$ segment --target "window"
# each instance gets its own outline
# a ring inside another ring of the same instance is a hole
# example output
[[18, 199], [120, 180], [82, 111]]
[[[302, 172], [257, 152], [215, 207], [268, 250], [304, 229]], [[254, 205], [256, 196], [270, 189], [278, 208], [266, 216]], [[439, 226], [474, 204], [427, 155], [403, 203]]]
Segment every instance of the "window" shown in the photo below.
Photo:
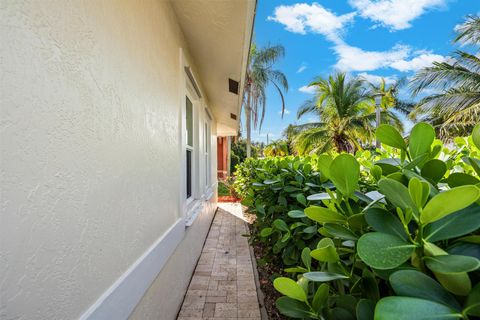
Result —
[[209, 121], [205, 121], [204, 132], [204, 147], [205, 179], [205, 185], [207, 189], [211, 184], [211, 164], [210, 157], [211, 139], [210, 126], [208, 122]]
[[192, 198], [193, 180], [193, 175], [192, 171], [193, 165], [193, 153], [194, 149], [193, 142], [193, 105], [187, 95], [186, 98], [186, 114], [185, 112], [186, 120], [186, 130], [185, 134], [186, 138], [186, 198], [188, 199]]

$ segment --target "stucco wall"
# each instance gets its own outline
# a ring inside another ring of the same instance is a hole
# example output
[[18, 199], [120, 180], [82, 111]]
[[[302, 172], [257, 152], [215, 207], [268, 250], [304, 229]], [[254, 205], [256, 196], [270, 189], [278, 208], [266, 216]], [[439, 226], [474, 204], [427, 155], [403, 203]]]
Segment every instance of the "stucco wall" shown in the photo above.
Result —
[[108, 1], [6, 1], [0, 3], [1, 39], [1, 134], [0, 319], [71, 319], [80, 316], [179, 216], [181, 167], [179, 133], [180, 82], [179, 48], [183, 47], [182, 36], [169, 3], [151, 0], [141, 1], [122, 0]]
[[208, 203], [193, 225], [186, 230], [186, 234], [184, 239], [145, 294], [143, 298], [132, 313], [129, 319], [134, 320], [156, 319], [161, 320], [175, 320], [181, 306], [190, 281], [190, 276], [193, 272], [203, 247], [204, 242], [210, 227], [216, 207], [216, 197], [214, 197]]

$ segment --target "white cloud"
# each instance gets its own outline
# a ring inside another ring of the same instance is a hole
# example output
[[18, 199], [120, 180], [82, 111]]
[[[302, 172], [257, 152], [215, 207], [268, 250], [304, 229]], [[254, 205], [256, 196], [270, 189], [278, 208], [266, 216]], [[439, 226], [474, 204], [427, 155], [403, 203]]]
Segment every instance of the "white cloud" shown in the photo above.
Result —
[[360, 16], [367, 18], [391, 29], [392, 30], [400, 30], [410, 28], [412, 21], [422, 15], [430, 9], [442, 7], [446, 5], [447, 0], [379, 0], [375, 1], [369, 0], [349, 0], [350, 5], [359, 11]]
[[301, 65], [296, 72], [299, 73], [300, 73], [306, 70], [307, 68], [307, 66], [303, 65]]
[[314, 94], [316, 89], [314, 88], [316, 87], [310, 86], [305, 86], [307, 85], [300, 87], [298, 90], [301, 92], [309, 94]]
[[360, 48], [351, 46], [343, 42], [340, 42], [333, 47], [338, 57], [335, 67], [342, 71], [371, 71], [384, 68], [392, 68], [402, 72], [416, 71], [420, 69], [431, 65], [435, 61], [441, 62], [446, 60], [446, 57], [427, 51], [418, 51], [412, 52], [411, 46], [403, 45], [395, 45], [392, 49], [385, 51], [366, 51]]
[[[284, 115], [289, 115], [290, 113], [291, 112], [287, 109], [284, 110]], [[282, 111], [281, 110], [277, 112], [279, 113], [277, 114], [282, 115]]]
[[362, 73], [357, 74], [357, 76], [361, 77], [367, 81], [373, 84], [380, 84], [382, 79], [384, 79], [386, 84], [391, 84], [395, 83], [397, 79], [396, 78], [395, 76], [380, 76], [371, 74], [364, 72]]
[[403, 60], [407, 58], [410, 50], [408, 46], [402, 45], [396, 45], [391, 50], [385, 51], [366, 51], [360, 48], [351, 46], [345, 43], [341, 42], [334, 46], [334, 50], [338, 56], [338, 60], [335, 66], [338, 69], [342, 71], [371, 71], [390, 66], [394, 62]]
[[441, 55], [430, 53], [423, 53], [409, 60], [403, 60], [397, 61], [391, 64], [391, 67], [396, 69], [402, 72], [412, 71], [416, 71], [425, 67], [431, 66], [433, 62], [442, 62], [447, 60], [447, 58]]
[[336, 14], [317, 3], [312, 3], [311, 5], [304, 3], [299, 3], [291, 5], [281, 5], [275, 8], [273, 16], [269, 16], [268, 19], [284, 25], [286, 30], [296, 33], [305, 34], [311, 32], [321, 34], [333, 41], [339, 38], [342, 32], [347, 25], [352, 22], [356, 13], [352, 12], [347, 14], [337, 16]]

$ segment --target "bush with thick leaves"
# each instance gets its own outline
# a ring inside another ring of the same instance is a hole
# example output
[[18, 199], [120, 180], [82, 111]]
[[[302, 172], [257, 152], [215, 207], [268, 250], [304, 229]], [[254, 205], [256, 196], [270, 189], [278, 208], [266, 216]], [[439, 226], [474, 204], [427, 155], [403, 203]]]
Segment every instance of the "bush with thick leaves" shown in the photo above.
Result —
[[[275, 289], [285, 295], [276, 301], [279, 311], [291, 318], [324, 319], [472, 319], [480, 316], [480, 159], [480, 126], [476, 127], [471, 138], [455, 138], [453, 150], [446, 148], [436, 139], [433, 128], [424, 122], [414, 126], [408, 139], [404, 139], [395, 129], [387, 125], [380, 126], [376, 134], [385, 148], [375, 153], [364, 151], [354, 157], [347, 154], [300, 158], [276, 158], [256, 161], [254, 170], [255, 178], [245, 185], [246, 194], [245, 203], [257, 213], [258, 221], [263, 227], [259, 238], [271, 247], [271, 254], [285, 254], [286, 248], [277, 245], [298, 227], [315, 229], [315, 233], [295, 244], [297, 254], [291, 259], [284, 259], [285, 271], [291, 273], [291, 278], [280, 277], [274, 280]], [[273, 242], [267, 241], [277, 232]], [[294, 178], [300, 174], [301, 181]]]

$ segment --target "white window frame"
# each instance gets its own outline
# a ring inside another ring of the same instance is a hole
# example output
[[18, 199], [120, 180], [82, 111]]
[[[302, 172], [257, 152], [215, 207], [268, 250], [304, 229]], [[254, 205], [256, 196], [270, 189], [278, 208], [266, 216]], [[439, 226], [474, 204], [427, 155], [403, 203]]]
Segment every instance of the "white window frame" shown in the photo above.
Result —
[[212, 164], [211, 157], [211, 122], [208, 114], [205, 109], [204, 134], [204, 170], [205, 184], [204, 182], [205, 190], [206, 194], [211, 186], [211, 168]]
[[[183, 110], [185, 111], [184, 116], [184, 120], [185, 124], [183, 128], [182, 127], [185, 137], [183, 140], [183, 157], [185, 158], [184, 175], [184, 182], [185, 184], [183, 200], [184, 200], [187, 207], [196, 199], [196, 189], [195, 187], [197, 183], [196, 166], [197, 163], [196, 158], [196, 150], [198, 147], [198, 143], [196, 148], [196, 124], [195, 113], [196, 105], [195, 100], [189, 89], [187, 84], [187, 90], [185, 90], [184, 99], [184, 103]], [[187, 98], [191, 101], [192, 107], [192, 146], [188, 145], [188, 137], [187, 133], [186, 114]], [[187, 150], [191, 152], [191, 169], [190, 167], [191, 175], [191, 193], [190, 197], [187, 197], [187, 171], [186, 167], [187, 165], [186, 156]]]

